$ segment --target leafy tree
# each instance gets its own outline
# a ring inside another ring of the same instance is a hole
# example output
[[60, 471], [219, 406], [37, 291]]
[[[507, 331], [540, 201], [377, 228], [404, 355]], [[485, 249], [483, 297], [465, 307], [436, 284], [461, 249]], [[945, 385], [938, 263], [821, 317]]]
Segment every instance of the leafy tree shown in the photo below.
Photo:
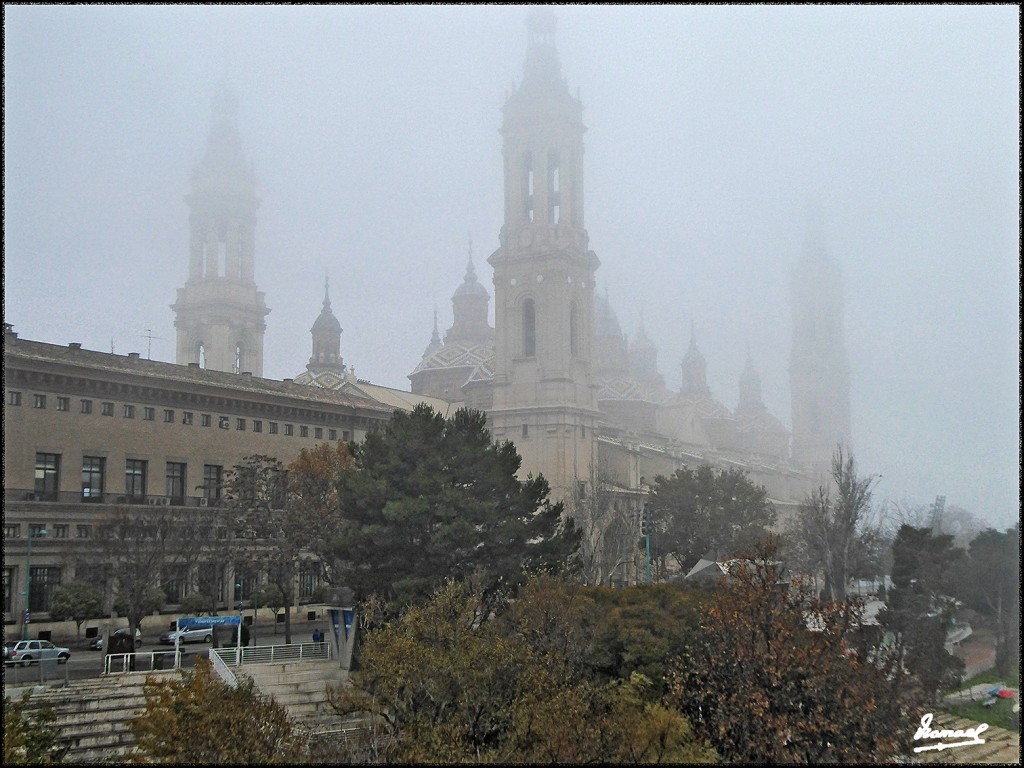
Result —
[[288, 466], [288, 477], [293, 515], [308, 532], [306, 545], [324, 567], [324, 579], [331, 585], [342, 587], [329, 567], [330, 558], [325, 555], [332, 537], [343, 522], [343, 515], [339, 486], [346, 475], [354, 471], [355, 463], [348, 445], [341, 442], [319, 444], [310, 449], [303, 448], [299, 454]]
[[669, 557], [684, 574], [706, 553], [716, 551], [732, 554], [762, 539], [775, 520], [775, 510], [768, 500], [766, 490], [750, 481], [745, 472], [737, 469], [716, 470], [706, 464], [693, 469], [686, 467], [680, 468], [670, 477], [656, 476], [650, 497], [650, 509], [653, 532], [651, 539], [652, 557], [663, 564]]
[[991, 618], [996, 629], [996, 668], [1002, 676], [1008, 675], [1014, 661], [1019, 661], [1020, 613], [1020, 546], [1018, 525], [1002, 533], [990, 528], [977, 535], [970, 543], [967, 555], [964, 559], [962, 577], [957, 580], [958, 586], [957, 594], [971, 607]]
[[871, 493], [877, 477], [858, 477], [854, 456], [845, 454], [840, 445], [832, 458], [831, 477], [834, 489], [823, 484], [803, 502], [788, 528], [789, 552], [795, 565], [811, 573], [824, 573], [824, 596], [840, 603], [845, 600], [848, 579], [854, 576], [869, 576], [879, 568], [882, 537], [871, 507]]
[[548, 501], [549, 484], [540, 476], [520, 482], [515, 475], [522, 461], [511, 442], [494, 444], [486, 427], [486, 417], [480, 412], [460, 408], [449, 420], [422, 404], [409, 413], [397, 411], [387, 425], [370, 433], [354, 452], [356, 471], [343, 473], [339, 486], [340, 504], [346, 520], [326, 552], [335, 580], [352, 587], [360, 598], [380, 590], [394, 606], [425, 600], [445, 578], [476, 579], [490, 597], [520, 582], [526, 572], [565, 569], [579, 547], [579, 534], [571, 520], [562, 520], [562, 505]]
[[865, 658], [852, 652], [848, 643], [859, 622], [859, 604], [822, 603], [803, 590], [799, 582], [787, 589], [776, 544], [770, 541], [750, 552], [713, 593], [700, 631], [673, 663], [668, 700], [691, 722], [698, 736], [706, 737], [726, 762], [817, 764], [892, 761], [906, 737], [907, 718], [881, 670]]
[[103, 616], [103, 594], [98, 588], [89, 583], [81, 581], [73, 581], [56, 589], [51, 597], [50, 613], [51, 619], [55, 621], [73, 620], [76, 624], [77, 635], [81, 637], [81, 626], [84, 621]]
[[[280, 587], [274, 583], [266, 583], [259, 586], [253, 594], [252, 600], [254, 609], [261, 607], [265, 607], [271, 610], [276, 618], [280, 610], [285, 604], [285, 597]], [[275, 619], [274, 628], [277, 634], [277, 624]]]
[[945, 640], [952, 623], [955, 606], [954, 595], [964, 553], [953, 546], [953, 537], [948, 535], [934, 536], [930, 530], [903, 525], [899, 530], [893, 546], [892, 588], [888, 592], [887, 606], [879, 613], [879, 622], [890, 639], [891, 672], [894, 682], [900, 684], [907, 675], [918, 683], [927, 699], [933, 699], [938, 691], [955, 686], [961, 679], [964, 664], [945, 650]]
[[159, 680], [148, 678], [145, 685], [146, 708], [130, 723], [140, 754], [150, 761], [183, 764], [290, 764], [300, 761], [303, 751], [284, 707], [255, 690], [252, 679], [242, 680], [235, 688], [225, 684], [214, 675], [209, 659], [197, 658], [194, 670], [185, 672], [182, 680]]
[[56, 718], [52, 708], [48, 707], [33, 710], [28, 703], [32, 692], [28, 691], [19, 699], [14, 699], [9, 696], [4, 696], [3, 709], [3, 765], [41, 765], [61, 763], [67, 749], [57, 744], [57, 732], [53, 726]]
[[[382, 758], [387, 762], [603, 763], [646, 762], [712, 762], [715, 754], [694, 738], [685, 719], [654, 702], [643, 691], [650, 683], [638, 674], [625, 681], [601, 683], [583, 679], [553, 641], [541, 652], [524, 634], [530, 618], [544, 612], [543, 608], [525, 613], [511, 624], [489, 620], [486, 597], [450, 580], [424, 605], [410, 607], [399, 620], [369, 634], [365, 641], [361, 670], [353, 680], [353, 687], [331, 693], [339, 713], [372, 712], [385, 727], [386, 736], [377, 747]], [[546, 599], [550, 591], [527, 590], [517, 603]]]

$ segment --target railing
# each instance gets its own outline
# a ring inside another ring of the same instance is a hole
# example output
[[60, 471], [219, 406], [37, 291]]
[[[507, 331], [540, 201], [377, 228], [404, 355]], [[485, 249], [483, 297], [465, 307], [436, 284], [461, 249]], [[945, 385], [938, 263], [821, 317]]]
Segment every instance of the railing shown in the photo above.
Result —
[[211, 657], [215, 656], [226, 665], [260, 664], [289, 661], [322, 660], [328, 660], [332, 658], [332, 652], [330, 644], [325, 642], [248, 647], [244, 647], [240, 649], [232, 647], [211, 649]]
[[23, 667], [20, 662], [4, 661], [4, 686], [13, 686], [38, 683], [43, 684], [49, 681], [58, 681], [62, 680], [65, 686], [69, 681], [69, 667], [72, 662], [59, 663], [57, 659], [44, 659]]
[[180, 651], [171, 650], [167, 651], [154, 651], [143, 653], [136, 652], [132, 653], [108, 654], [104, 659], [104, 665], [103, 674], [119, 674], [135, 672], [144, 672], [168, 669], [176, 669], [180, 667]]
[[223, 649], [212, 649], [210, 656], [214, 671], [218, 674], [222, 681], [233, 688], [237, 686], [237, 678], [230, 668], [221, 657], [221, 655], [217, 652]]

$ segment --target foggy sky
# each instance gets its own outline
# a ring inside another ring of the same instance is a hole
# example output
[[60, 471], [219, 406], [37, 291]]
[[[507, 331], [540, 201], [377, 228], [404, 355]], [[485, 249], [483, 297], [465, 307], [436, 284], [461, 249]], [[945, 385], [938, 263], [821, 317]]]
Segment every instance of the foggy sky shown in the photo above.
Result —
[[[825, 245], [843, 269], [854, 451], [863, 472], [881, 475], [875, 499], [929, 505], [937, 495], [1003, 527], [1019, 516], [1019, 12], [1015, 6], [565, 7], [556, 8], [562, 74], [584, 104], [586, 227], [601, 264], [597, 278], [630, 338], [643, 321], [668, 386], [677, 389], [692, 322], [714, 396], [733, 409], [748, 346], [770, 410], [789, 426], [790, 273], [807, 240], [809, 209], [816, 209]], [[189, 176], [206, 145], [214, 85], [226, 75], [238, 91], [242, 144], [257, 173], [256, 279], [268, 306], [264, 376], [279, 379], [303, 372], [328, 270], [345, 360], [361, 378], [403, 389], [429, 340], [436, 306], [442, 335], [452, 322], [450, 299], [465, 270], [470, 238], [477, 275], [494, 296], [487, 256], [497, 247], [502, 211], [501, 104], [521, 75], [526, 43], [524, 7], [8, 6], [4, 6], [4, 318], [24, 338], [146, 356], [150, 328], [153, 359], [174, 361], [173, 301], [187, 274]]]

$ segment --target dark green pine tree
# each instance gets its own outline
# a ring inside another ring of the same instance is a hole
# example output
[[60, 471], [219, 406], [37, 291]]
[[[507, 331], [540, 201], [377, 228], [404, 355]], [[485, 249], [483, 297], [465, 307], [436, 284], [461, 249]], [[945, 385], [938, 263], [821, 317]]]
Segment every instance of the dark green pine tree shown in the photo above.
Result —
[[397, 412], [386, 426], [369, 434], [361, 445], [352, 447], [357, 471], [346, 473], [340, 484], [341, 505], [346, 521], [331, 546], [331, 558], [339, 579], [363, 598], [375, 593], [396, 607], [424, 601], [447, 578], [474, 581], [489, 596], [517, 587], [527, 573], [542, 571], [563, 572], [574, 567], [580, 536], [572, 521], [563, 517], [562, 504], [548, 501], [549, 486], [542, 476], [521, 481], [515, 477], [522, 461], [512, 442], [494, 443], [486, 427], [486, 416], [480, 412], [461, 408], [449, 420], [422, 404], [409, 413]]

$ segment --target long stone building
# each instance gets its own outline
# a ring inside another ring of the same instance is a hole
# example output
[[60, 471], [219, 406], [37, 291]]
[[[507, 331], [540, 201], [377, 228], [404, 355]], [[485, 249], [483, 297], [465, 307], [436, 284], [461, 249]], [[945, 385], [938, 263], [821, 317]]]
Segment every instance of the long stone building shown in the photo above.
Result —
[[[196, 510], [211, 503], [220, 474], [251, 454], [269, 454], [287, 463], [302, 448], [326, 441], [359, 439], [394, 412], [424, 402], [446, 414], [463, 405], [485, 411], [494, 439], [514, 441], [527, 473], [542, 474], [587, 532], [595, 580], [622, 584], [636, 578], [638, 515], [651, 480], [686, 465], [744, 469], [785, 515], [819, 483], [837, 442], [849, 443], [849, 374], [843, 342], [842, 288], [838, 268], [818, 241], [810, 244], [793, 278], [793, 339], [790, 363], [793, 434], [765, 406], [750, 352], [739, 376], [740, 399], [733, 409], [713, 397], [695, 331], [680, 366], [681, 387], [671, 391], [659, 370], [657, 351], [642, 327], [627, 338], [608, 299], [595, 290], [600, 260], [590, 248], [584, 220], [583, 108], [562, 79], [552, 14], [534, 11], [527, 22], [528, 41], [522, 81], [505, 102], [502, 125], [504, 216], [497, 247], [486, 261], [493, 271], [494, 325], [489, 324], [491, 292], [478, 279], [472, 253], [452, 297], [453, 322], [442, 338], [435, 312], [433, 333], [420, 361], [411, 361], [411, 392], [385, 388], [357, 378], [342, 358], [341, 329], [325, 285], [321, 310], [311, 326], [311, 353], [305, 370], [282, 382], [263, 378], [263, 336], [269, 311], [255, 280], [257, 199], [252, 167], [241, 151], [235, 97], [226, 86], [217, 92], [206, 153], [193, 172], [189, 203], [187, 277], [173, 304], [178, 342], [174, 364], [22, 339], [5, 325], [4, 368], [4, 623], [19, 622], [27, 610], [44, 616], [55, 585], [94, 574], [96, 524], [116, 505], [154, 505]], [[192, 590], [209, 590], [220, 604], [230, 604], [260, 579], [229, 562], [167, 577], [164, 588], [171, 606]], [[299, 593], [308, 597], [316, 587], [313, 567], [300, 576]], [[590, 220], [601, 227], [602, 211], [590, 211]]]

